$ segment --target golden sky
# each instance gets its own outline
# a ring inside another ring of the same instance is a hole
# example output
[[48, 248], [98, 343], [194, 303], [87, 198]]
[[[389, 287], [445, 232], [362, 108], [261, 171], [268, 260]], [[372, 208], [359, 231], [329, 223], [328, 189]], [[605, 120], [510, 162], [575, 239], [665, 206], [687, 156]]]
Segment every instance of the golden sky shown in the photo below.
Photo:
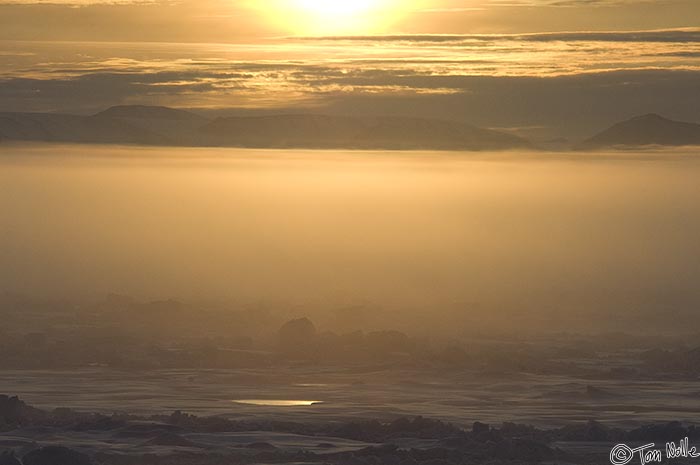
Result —
[[282, 34], [314, 35], [323, 34], [412, 33], [487, 33], [591, 30], [624, 30], [657, 29], [695, 26], [700, 15], [700, 3], [696, 0], [364, 0], [342, 1], [310, 0], [0, 0], [0, 39], [43, 39], [156, 41], [175, 42], [229, 42]]

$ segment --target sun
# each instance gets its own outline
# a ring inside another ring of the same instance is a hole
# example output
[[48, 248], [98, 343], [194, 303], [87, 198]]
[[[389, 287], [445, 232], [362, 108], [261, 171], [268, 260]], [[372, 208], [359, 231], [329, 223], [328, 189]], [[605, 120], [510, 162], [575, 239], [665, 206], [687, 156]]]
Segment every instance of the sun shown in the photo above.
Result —
[[369, 32], [375, 27], [378, 18], [374, 15], [378, 14], [382, 2], [377, 0], [358, 0], [344, 1], [322, 0], [292, 0], [292, 6], [300, 12], [300, 25], [310, 31], [316, 31], [316, 33], [333, 34], [360, 33]]
[[374, 0], [337, 1], [321, 0], [296, 0], [292, 2], [298, 8], [307, 12], [312, 15], [317, 15], [322, 18], [346, 18], [364, 14], [378, 6], [378, 1]]
[[262, 13], [271, 21], [281, 28], [299, 35], [339, 35], [368, 34], [382, 31], [390, 24], [397, 20], [401, 14], [406, 11], [406, 6], [412, 0], [268, 0], [253, 2], [258, 4], [253, 7]]

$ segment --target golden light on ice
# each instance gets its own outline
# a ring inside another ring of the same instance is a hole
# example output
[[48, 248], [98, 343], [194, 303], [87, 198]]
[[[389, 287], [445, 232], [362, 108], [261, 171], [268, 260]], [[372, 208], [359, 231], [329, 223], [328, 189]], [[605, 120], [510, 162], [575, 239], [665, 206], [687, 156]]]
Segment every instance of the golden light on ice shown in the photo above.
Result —
[[258, 406], [283, 407], [302, 407], [311, 406], [324, 403], [322, 401], [302, 400], [261, 400], [252, 399], [248, 400], [235, 400], [232, 402], [240, 404]]
[[250, 2], [250, 6], [259, 11], [280, 27], [300, 35], [332, 35], [365, 34], [378, 32], [397, 20], [406, 11], [413, 0], [352, 0], [348, 1], [330, 0], [270, 0], [265, 2]]

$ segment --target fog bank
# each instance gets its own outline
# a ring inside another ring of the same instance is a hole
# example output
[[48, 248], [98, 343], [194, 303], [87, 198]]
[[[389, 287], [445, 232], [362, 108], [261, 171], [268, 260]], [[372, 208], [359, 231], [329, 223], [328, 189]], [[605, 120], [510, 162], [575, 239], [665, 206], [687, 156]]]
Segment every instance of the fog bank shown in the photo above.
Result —
[[88, 298], [112, 292], [142, 297], [216, 301], [233, 307], [258, 305], [296, 315], [312, 315], [327, 328], [390, 327], [403, 330], [464, 328], [469, 325], [531, 329], [602, 328], [616, 329], [664, 324], [683, 326], [675, 317], [690, 316], [700, 301], [697, 277], [700, 266], [700, 220], [698, 216], [700, 159], [696, 154], [679, 152], [602, 154], [527, 154], [394, 153], [47, 146], [4, 146], [0, 151], [0, 210], [3, 218], [0, 230], [0, 290], [51, 298]]

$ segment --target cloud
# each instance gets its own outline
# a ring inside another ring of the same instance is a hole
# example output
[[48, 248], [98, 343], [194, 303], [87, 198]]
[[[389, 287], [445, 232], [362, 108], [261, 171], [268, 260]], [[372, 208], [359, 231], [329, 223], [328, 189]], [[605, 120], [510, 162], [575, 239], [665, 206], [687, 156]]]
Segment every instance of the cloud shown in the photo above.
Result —
[[[657, 3], [657, 4], [670, 3], [671, 0], [483, 0], [480, 4], [482, 8], [489, 7], [574, 7], [578, 8], [587, 7], [632, 6], [637, 5]], [[444, 10], [460, 10], [461, 8], [444, 8]], [[464, 8], [465, 11], [470, 8]]]
[[199, 42], [228, 42], [244, 37], [248, 38], [268, 36], [278, 33], [245, 8], [230, 0], [119, 0], [111, 1], [87, 0], [83, 1], [63, 0], [44, 2], [9, 2], [0, 0], [0, 40], [93, 41], [116, 42], [172, 42], [182, 43]]
[[95, 5], [147, 5], [160, 4], [165, 5], [178, 3], [177, 0], [0, 0], [0, 5], [65, 5], [77, 7]]
[[571, 32], [557, 32], [518, 34], [417, 34], [383, 35], [345, 36], [312, 37], [307, 39], [313, 40], [377, 42], [442, 43], [455, 45], [477, 41], [489, 42], [498, 41], [547, 42], [565, 41], [570, 42], [657, 42], [680, 43], [700, 43], [700, 28], [678, 28], [678, 29], [635, 31], [593, 31]]
[[[634, 5], [648, 3], [665, 3], [667, 0], [484, 0], [472, 4], [468, 6], [458, 5], [447, 0], [434, 1], [435, 6], [418, 9], [422, 12], [448, 12], [481, 10], [488, 7], [526, 7], [539, 6], [543, 7], [572, 6], [578, 7], [624, 5]], [[43, 4], [70, 5], [90, 5], [103, 4], [108, 5], [131, 4], [171, 4], [182, 3], [184, 0], [0, 0], [0, 4], [17, 5]], [[242, 6], [249, 2], [238, 0], [231, 0], [230, 3]]]

